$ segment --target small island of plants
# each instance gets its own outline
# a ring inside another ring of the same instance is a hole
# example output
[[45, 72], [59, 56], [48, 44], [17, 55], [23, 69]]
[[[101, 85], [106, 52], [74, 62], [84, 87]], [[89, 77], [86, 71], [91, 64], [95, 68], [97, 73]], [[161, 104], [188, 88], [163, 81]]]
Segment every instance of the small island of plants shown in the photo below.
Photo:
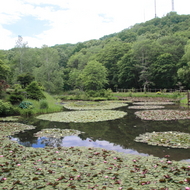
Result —
[[167, 121], [168, 120], [175, 120], [186, 119], [190, 119], [190, 112], [188, 111], [172, 110], [147, 110], [145, 111], [139, 111], [135, 112], [135, 115], [142, 119], [143, 120], [161, 120], [159, 121], [163, 120]]
[[64, 107], [71, 110], [98, 110], [96, 109], [100, 110], [101, 108], [101, 110], [108, 109], [113, 109], [125, 106], [127, 106], [127, 104], [119, 102], [107, 101], [99, 101], [101, 102], [93, 101], [76, 101], [72, 102], [66, 103], [65, 102]]
[[160, 109], [165, 107], [163, 106], [159, 106], [147, 105], [149, 106], [145, 105], [143, 106], [144, 105], [140, 106], [130, 106], [127, 108], [132, 109]]
[[47, 129], [43, 129], [40, 131], [34, 134], [35, 137], [50, 137], [59, 138], [67, 136], [77, 136], [83, 132], [77, 130], [71, 129], [65, 129], [53, 128], [49, 128]]
[[149, 144], [149, 145], [160, 146], [175, 148], [183, 148], [187, 149], [190, 148], [190, 134], [186, 133], [179, 132], [175, 131], [169, 131], [165, 132], [155, 132], [142, 134], [135, 138], [136, 143], [137, 142], [141, 142]]
[[63, 122], [80, 122], [78, 123], [94, 122], [103, 121], [112, 120], [124, 117], [127, 113], [122, 111], [108, 110], [93, 110], [89, 111], [75, 111], [61, 112], [49, 114], [44, 114], [36, 117], [39, 119], [52, 121]]

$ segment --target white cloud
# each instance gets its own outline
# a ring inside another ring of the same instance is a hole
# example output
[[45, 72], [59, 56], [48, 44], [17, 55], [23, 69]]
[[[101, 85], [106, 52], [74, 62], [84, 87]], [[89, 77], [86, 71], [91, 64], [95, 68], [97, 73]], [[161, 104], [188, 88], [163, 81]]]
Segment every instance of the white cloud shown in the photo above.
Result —
[[0, 37], [0, 49], [9, 49], [9, 48], [14, 46], [15, 45], [15, 41], [17, 41], [13, 38], [11, 38], [12, 33], [10, 33], [12, 32], [7, 30], [3, 28], [2, 27], [0, 24], [0, 32], [1, 30]]
[[148, 156], [148, 154], [140, 153], [134, 150], [130, 149], [125, 149], [120, 146], [121, 145], [116, 145], [107, 141], [101, 140], [102, 141], [98, 140], [94, 141], [88, 141], [91, 139], [82, 140], [77, 136], [66, 136], [62, 141], [62, 146], [70, 147], [71, 146], [81, 146], [90, 147], [103, 148], [109, 150], [120, 152], [123, 152], [127, 154], [132, 154]]
[[[40, 20], [44, 20], [49, 21], [50, 29], [46, 30], [32, 38], [31, 36], [22, 36], [28, 42], [30, 47], [40, 47], [44, 44], [51, 45], [67, 43], [75, 43], [92, 39], [96, 39], [115, 32], [118, 32], [135, 24], [154, 18], [155, 14], [154, 0], [119, 0], [115, 1], [105, 0], [36, 0], [5, 0], [0, 7], [0, 24], [1, 34], [5, 37], [1, 37], [0, 40], [5, 39], [7, 40], [6, 45], [0, 41], [0, 49], [13, 48], [12, 44], [15, 42], [14, 37], [20, 34], [15, 34], [14, 31], [7, 31], [2, 27], [6, 24], [14, 24], [23, 17], [28, 16], [33, 16]], [[158, 17], [162, 17], [172, 10], [171, 0], [157, 0], [156, 5], [157, 9], [156, 13]], [[189, 0], [175, 0], [175, 10], [180, 14], [188, 14], [188, 8], [190, 4]], [[9, 42], [14, 41], [13, 43]]]

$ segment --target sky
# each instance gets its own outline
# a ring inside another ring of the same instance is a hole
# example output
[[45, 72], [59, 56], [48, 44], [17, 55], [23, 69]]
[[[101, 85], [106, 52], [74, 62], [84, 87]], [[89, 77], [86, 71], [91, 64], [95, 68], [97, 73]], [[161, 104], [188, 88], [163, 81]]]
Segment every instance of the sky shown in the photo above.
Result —
[[[36, 47], [40, 48], [44, 45], [51, 46], [58, 44], [64, 44], [69, 43], [73, 44], [103, 37], [103, 36], [119, 32], [136, 24], [137, 23], [141, 23], [154, 18], [156, 13], [157, 17], [162, 17], [172, 11], [172, 0], [6, 0], [1, 2], [0, 9], [0, 49], [8, 50], [15, 47], [18, 36], [22, 36], [24, 42], [28, 42], [28, 47]], [[174, 0], [174, 11], [180, 14], [190, 14], [189, 8], [190, 6], [190, 0]]]

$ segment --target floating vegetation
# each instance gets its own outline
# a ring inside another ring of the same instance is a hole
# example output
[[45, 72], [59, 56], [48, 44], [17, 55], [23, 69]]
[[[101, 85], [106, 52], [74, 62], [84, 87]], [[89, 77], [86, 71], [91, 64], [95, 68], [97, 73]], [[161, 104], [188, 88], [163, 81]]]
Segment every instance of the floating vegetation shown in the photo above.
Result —
[[135, 138], [136, 143], [137, 142], [141, 142], [146, 143], [150, 145], [154, 145], [167, 147], [178, 148], [183, 148], [187, 149], [190, 148], [190, 134], [186, 133], [179, 132], [173, 131], [169, 131], [167, 132], [155, 132], [142, 134]]
[[128, 101], [137, 102], [172, 102], [176, 100], [174, 99], [162, 97], [126, 97], [127, 102]]
[[99, 109], [97, 110], [113, 109], [125, 106], [127, 106], [127, 104], [123, 103], [116, 102], [100, 101], [102, 102], [84, 101], [75, 101], [77, 102], [72, 102], [64, 104], [64, 107], [71, 110], [95, 110]]
[[[139, 189], [143, 190], [152, 189], [178, 189], [180, 190], [189, 188], [190, 184], [190, 179], [189, 175], [190, 171], [190, 164], [183, 162], [172, 161], [167, 158], [160, 159], [152, 156], [142, 156], [125, 154], [98, 148], [76, 147], [61, 147], [55, 148], [49, 147], [36, 149], [22, 146], [17, 143], [8, 140], [7, 136], [11, 134], [18, 127], [19, 129], [19, 124], [5, 122], [0, 124], [1, 131], [0, 136], [0, 164], [1, 170], [0, 185], [1, 189], [74, 189], [81, 190], [91, 189], [95, 190], [110, 189], [116, 190], [121, 189], [126, 190]], [[23, 125], [23, 129], [28, 129], [27, 125]]]
[[0, 121], [19, 121], [17, 120], [21, 117], [17, 116], [9, 116], [7, 117], [0, 117]]
[[139, 105], [171, 105], [175, 103], [173, 102], [168, 102], [170, 101], [166, 102], [136, 102], [132, 104]]
[[145, 111], [139, 111], [135, 112], [135, 116], [136, 115], [140, 118], [144, 120], [166, 120], [164, 121], [171, 120], [175, 120], [186, 119], [190, 119], [190, 112], [188, 111], [171, 110], [149, 110]]
[[17, 133], [21, 131], [35, 129], [35, 126], [22, 124], [21, 123], [17, 123], [13, 122], [15, 123], [5, 122], [1, 122], [0, 125], [0, 129], [1, 133], [8, 133], [9, 135]]
[[63, 112], [48, 114], [41, 115], [37, 117], [38, 119], [54, 121], [61, 122], [80, 122], [78, 123], [94, 122], [103, 121], [112, 120], [124, 117], [127, 113], [122, 111], [108, 110], [95, 110], [91, 111], [75, 111]]
[[146, 106], [130, 106], [127, 108], [132, 109], [160, 109], [165, 107], [163, 106], [153, 106], [150, 105]]
[[67, 136], [77, 136], [83, 132], [77, 130], [71, 129], [67, 129], [51, 128], [47, 128], [49, 129], [44, 129], [34, 134], [34, 136], [39, 137], [50, 137], [59, 138]]

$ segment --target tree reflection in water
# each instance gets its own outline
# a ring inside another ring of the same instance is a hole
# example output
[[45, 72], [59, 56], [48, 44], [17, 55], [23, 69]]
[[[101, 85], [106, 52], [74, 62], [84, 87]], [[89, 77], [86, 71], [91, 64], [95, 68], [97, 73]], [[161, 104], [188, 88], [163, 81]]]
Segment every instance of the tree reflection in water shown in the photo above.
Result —
[[[170, 159], [177, 160], [190, 160], [190, 153], [189, 149], [178, 149], [163, 147], [154, 146], [148, 145], [144, 143], [139, 143], [134, 141], [135, 137], [147, 132], [172, 131], [178, 131], [188, 133], [190, 133], [190, 120], [163, 121], [144, 121], [136, 117], [134, 113], [136, 110], [128, 109], [127, 105], [126, 107], [119, 108], [116, 110], [124, 111], [128, 114], [123, 118], [110, 121], [99, 122], [81, 123], [68, 123], [58, 122], [44, 121], [33, 118], [27, 120], [28, 124], [36, 125], [36, 129], [35, 129], [14, 135], [14, 138], [17, 138], [19, 143], [25, 146], [29, 146], [37, 148], [41, 147], [50, 146], [54, 147], [59, 146], [90, 146], [99, 147], [107, 149], [126, 153], [131, 152], [129, 153], [135, 152], [135, 154], [144, 154], [151, 155], [162, 158], [166, 155], [170, 155]], [[44, 129], [50, 129], [48, 128], [70, 129], [74, 129], [79, 131], [84, 132], [77, 137], [67, 136], [64, 138], [44, 138], [34, 137], [34, 133], [35, 133]], [[180, 109], [179, 105], [165, 105], [165, 109]]]

